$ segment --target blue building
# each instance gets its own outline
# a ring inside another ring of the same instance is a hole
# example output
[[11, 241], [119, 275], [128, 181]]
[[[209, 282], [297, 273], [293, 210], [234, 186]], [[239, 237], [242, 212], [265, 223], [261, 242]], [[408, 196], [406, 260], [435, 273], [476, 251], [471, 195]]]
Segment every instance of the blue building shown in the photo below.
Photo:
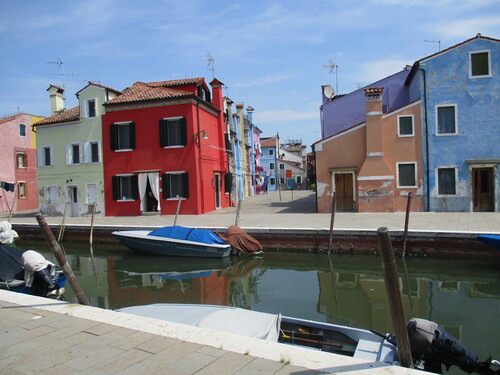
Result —
[[261, 165], [264, 171], [262, 173], [265, 179], [265, 183], [267, 183], [267, 191], [276, 191], [278, 182], [276, 177], [276, 173], [278, 157], [278, 150], [279, 150], [277, 137], [272, 137], [268, 138], [261, 138]]
[[410, 101], [422, 99], [423, 164], [424, 172], [424, 210], [437, 212], [448, 211], [464, 212], [481, 211], [499, 211], [500, 192], [499, 185], [500, 141], [500, 40], [479, 35], [461, 43], [415, 62], [405, 83], [409, 88]]

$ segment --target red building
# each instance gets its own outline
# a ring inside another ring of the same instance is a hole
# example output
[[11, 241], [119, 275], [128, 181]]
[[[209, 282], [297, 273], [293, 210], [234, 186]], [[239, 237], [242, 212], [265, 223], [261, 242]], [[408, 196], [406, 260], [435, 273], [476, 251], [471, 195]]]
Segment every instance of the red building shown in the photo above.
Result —
[[163, 215], [175, 215], [180, 198], [180, 214], [201, 214], [229, 206], [231, 186], [225, 186], [224, 181], [231, 181], [228, 170], [228, 162], [225, 144], [225, 126], [222, 109], [222, 83], [215, 78], [211, 83], [213, 96], [203, 78], [194, 78], [149, 83], [137, 82], [104, 105], [107, 113], [102, 116], [105, 205], [106, 216], [133, 216], [148, 212], [158, 212]]

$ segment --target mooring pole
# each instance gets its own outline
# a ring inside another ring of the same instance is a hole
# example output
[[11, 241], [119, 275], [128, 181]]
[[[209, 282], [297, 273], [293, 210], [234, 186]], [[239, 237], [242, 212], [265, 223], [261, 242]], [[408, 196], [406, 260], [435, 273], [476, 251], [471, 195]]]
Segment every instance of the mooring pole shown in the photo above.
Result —
[[407, 204], [405, 222], [405, 227], [404, 231], [403, 240], [402, 257], [404, 258], [405, 256], [406, 246], [408, 229], [410, 212], [411, 206], [411, 192], [408, 193]]
[[236, 214], [235, 225], [238, 226], [239, 226], [239, 222], [241, 210], [242, 204], [242, 199], [239, 199], [238, 201]]
[[63, 218], [60, 227], [57, 241], [59, 242], [62, 240], [64, 232], [65, 222], [67, 210], [68, 203], [66, 201], [64, 209]]
[[42, 214], [37, 214], [36, 218], [43, 233], [47, 242], [52, 250], [67, 279], [71, 286], [79, 303], [83, 305], [90, 305], [90, 304], [82, 289], [81, 289], [75, 276], [66, 258], [48, 225], [45, 219]]
[[334, 222], [336, 210], [336, 191], [335, 193], [334, 191], [332, 200], [331, 219], [330, 224], [329, 241], [327, 251], [328, 254], [332, 253], [331, 252], [331, 248], [333, 240], [333, 232]]
[[406, 327], [399, 285], [398, 275], [395, 258], [388, 229], [386, 227], [382, 227], [377, 230], [378, 239], [381, 251], [385, 282], [389, 303], [389, 307], [391, 314], [392, 321], [395, 332], [400, 363], [404, 367], [413, 368], [413, 364], [412, 359], [408, 333]]
[[94, 202], [92, 211], [91, 224], [90, 233], [90, 237], [89, 242], [91, 247], [93, 243], [93, 237], [94, 221], [96, 212], [96, 208], [97, 202]]
[[178, 194], [177, 196], [178, 202], [177, 206], [176, 213], [174, 220], [174, 222], [173, 226], [176, 226], [177, 219], [180, 211], [181, 202], [181, 198]]

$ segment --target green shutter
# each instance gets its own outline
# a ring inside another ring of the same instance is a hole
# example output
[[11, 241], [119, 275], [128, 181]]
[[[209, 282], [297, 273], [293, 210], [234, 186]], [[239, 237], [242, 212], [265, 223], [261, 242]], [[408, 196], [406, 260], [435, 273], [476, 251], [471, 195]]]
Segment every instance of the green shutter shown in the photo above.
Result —
[[233, 178], [232, 173], [228, 172], [226, 172], [224, 178], [224, 189], [225, 193], [230, 193], [232, 189], [232, 180], [233, 182], [232, 176]]
[[110, 127], [110, 142], [111, 148], [113, 151], [117, 150], [118, 146], [118, 125], [115, 124], [111, 124]]

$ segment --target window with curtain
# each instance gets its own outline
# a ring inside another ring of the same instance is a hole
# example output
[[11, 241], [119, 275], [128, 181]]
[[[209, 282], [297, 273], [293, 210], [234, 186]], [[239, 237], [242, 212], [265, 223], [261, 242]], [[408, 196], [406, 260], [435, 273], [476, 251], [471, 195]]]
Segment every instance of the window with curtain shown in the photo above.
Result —
[[118, 175], [112, 177], [113, 199], [117, 201], [123, 201], [136, 200], [138, 193], [138, 184], [136, 175]]

